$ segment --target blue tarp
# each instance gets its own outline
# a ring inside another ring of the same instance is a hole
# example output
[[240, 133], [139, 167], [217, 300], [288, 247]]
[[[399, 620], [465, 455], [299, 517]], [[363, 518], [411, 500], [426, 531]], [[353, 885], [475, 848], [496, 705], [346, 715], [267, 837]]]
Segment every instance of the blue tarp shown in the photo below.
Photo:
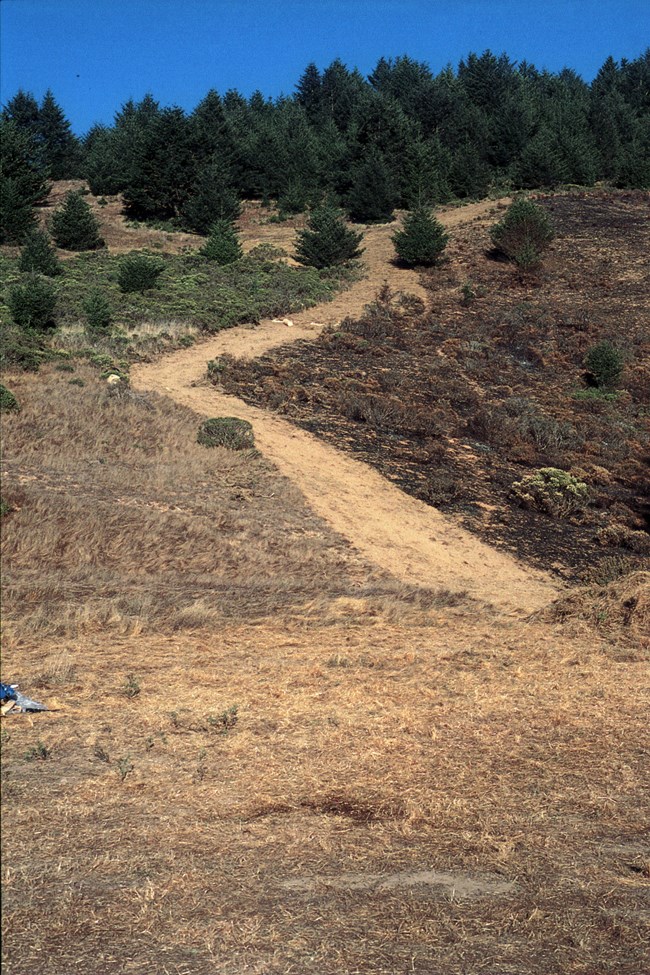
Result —
[[7, 713], [30, 712], [34, 712], [48, 710], [45, 706], [26, 697], [17, 690], [17, 685], [11, 685], [0, 682], [0, 704], [4, 705], [10, 702], [15, 702], [14, 707]]

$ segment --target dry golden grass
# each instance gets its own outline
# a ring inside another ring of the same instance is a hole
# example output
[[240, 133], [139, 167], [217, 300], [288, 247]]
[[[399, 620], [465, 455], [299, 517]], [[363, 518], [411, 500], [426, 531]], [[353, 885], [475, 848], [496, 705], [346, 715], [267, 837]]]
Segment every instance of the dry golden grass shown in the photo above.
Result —
[[[11, 384], [22, 406], [21, 413], [4, 416], [3, 498], [15, 508], [3, 525], [4, 624], [9, 634], [73, 636], [105, 628], [124, 633], [201, 628], [244, 615], [249, 619], [281, 610], [314, 617], [330, 599], [386, 593], [388, 597], [400, 596], [400, 586], [363, 564], [345, 540], [334, 536], [307, 508], [297, 490], [261, 458], [197, 445], [198, 417], [157, 397], [111, 391], [89, 368], [78, 367], [74, 379], [87, 383], [82, 387], [70, 384], [70, 374], [54, 371], [16, 377]], [[311, 614], [300, 609], [307, 601], [314, 604]]]
[[576, 636], [555, 619], [524, 622], [495, 616], [460, 596], [412, 591], [375, 572], [308, 510], [299, 494], [261, 458], [196, 445], [197, 416], [155, 396], [111, 395], [86, 369], [76, 369], [86, 386], [68, 386], [70, 375], [53, 370], [9, 380], [23, 412], [3, 417], [3, 496], [17, 508], [2, 522], [6, 646], [2, 674], [54, 708], [46, 714], [3, 718], [4, 967], [7, 975], [77, 972], [194, 975], [497, 975], [641, 975], [648, 967], [647, 661], [639, 644], [614, 640], [585, 624]]

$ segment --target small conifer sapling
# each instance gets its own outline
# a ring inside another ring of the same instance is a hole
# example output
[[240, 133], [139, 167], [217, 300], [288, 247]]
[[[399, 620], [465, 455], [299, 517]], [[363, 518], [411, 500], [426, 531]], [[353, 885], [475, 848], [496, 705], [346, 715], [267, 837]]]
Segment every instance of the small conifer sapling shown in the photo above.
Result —
[[205, 258], [223, 266], [233, 263], [243, 256], [242, 248], [232, 221], [225, 219], [221, 219], [212, 224], [209, 236], [206, 242], [199, 252]]
[[89, 205], [78, 192], [72, 191], [67, 195], [62, 208], [55, 212], [52, 219], [52, 234], [58, 246], [67, 250], [78, 251], [93, 250], [102, 246], [103, 242], [99, 233], [99, 224], [93, 214]]
[[27, 234], [23, 248], [20, 255], [19, 266], [20, 270], [27, 273], [40, 273], [50, 277], [59, 275], [62, 271], [61, 265], [52, 246], [49, 236], [46, 232], [34, 228]]
[[409, 267], [420, 266], [432, 266], [438, 259], [448, 243], [449, 238], [445, 231], [443, 226], [431, 213], [426, 207], [418, 207], [406, 216], [402, 230], [395, 233], [392, 237], [398, 260]]
[[299, 263], [321, 269], [346, 263], [359, 257], [362, 252], [360, 245], [363, 235], [348, 228], [341, 212], [329, 202], [325, 202], [311, 214], [306, 229], [298, 234], [295, 256]]

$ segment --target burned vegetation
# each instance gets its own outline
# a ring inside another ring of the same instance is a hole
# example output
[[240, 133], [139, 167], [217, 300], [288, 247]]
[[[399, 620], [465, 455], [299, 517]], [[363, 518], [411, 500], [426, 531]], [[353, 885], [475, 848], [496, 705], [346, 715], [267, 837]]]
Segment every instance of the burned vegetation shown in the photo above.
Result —
[[[445, 260], [422, 277], [430, 293], [429, 303], [384, 288], [359, 320], [346, 319], [313, 342], [297, 343], [251, 362], [225, 359], [216, 381], [245, 400], [279, 411], [303, 427], [361, 457], [410, 494], [460, 518], [465, 526], [525, 559], [574, 579], [635, 568], [649, 552], [644, 484], [647, 476], [650, 369], [648, 365], [648, 193], [597, 191], [544, 196], [538, 200], [554, 227], [556, 238], [541, 263], [528, 271], [503, 258], [493, 250], [489, 229], [504, 208], [454, 232]], [[568, 486], [581, 483], [580, 502], [568, 507], [528, 499], [528, 492], [512, 488], [548, 469], [565, 473]], [[599, 348], [612, 349], [618, 367], [605, 383], [587, 368]]]

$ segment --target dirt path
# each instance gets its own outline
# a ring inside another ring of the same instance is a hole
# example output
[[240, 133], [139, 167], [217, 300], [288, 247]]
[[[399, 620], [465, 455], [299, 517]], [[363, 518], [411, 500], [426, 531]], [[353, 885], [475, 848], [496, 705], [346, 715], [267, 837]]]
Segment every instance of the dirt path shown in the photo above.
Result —
[[[424, 295], [415, 274], [393, 268], [385, 254], [392, 253], [392, 227], [375, 227], [366, 237], [366, 256], [371, 275], [332, 302], [292, 317], [293, 326], [267, 321], [256, 327], [240, 327], [225, 331], [200, 346], [175, 353], [155, 363], [134, 367], [131, 380], [136, 388], [165, 394], [205, 416], [232, 415], [253, 423], [257, 447], [288, 477], [298, 485], [313, 509], [369, 559], [410, 584], [465, 591], [506, 611], [533, 611], [559, 595], [559, 583], [484, 543], [433, 508], [403, 493], [370, 467], [278, 417], [219, 391], [205, 379], [206, 361], [226, 353], [252, 358], [275, 346], [304, 337], [313, 337], [326, 324], [335, 322], [345, 315], [358, 315], [386, 279], [390, 286]], [[444, 214], [447, 225], [482, 217], [495, 205], [489, 201]]]

